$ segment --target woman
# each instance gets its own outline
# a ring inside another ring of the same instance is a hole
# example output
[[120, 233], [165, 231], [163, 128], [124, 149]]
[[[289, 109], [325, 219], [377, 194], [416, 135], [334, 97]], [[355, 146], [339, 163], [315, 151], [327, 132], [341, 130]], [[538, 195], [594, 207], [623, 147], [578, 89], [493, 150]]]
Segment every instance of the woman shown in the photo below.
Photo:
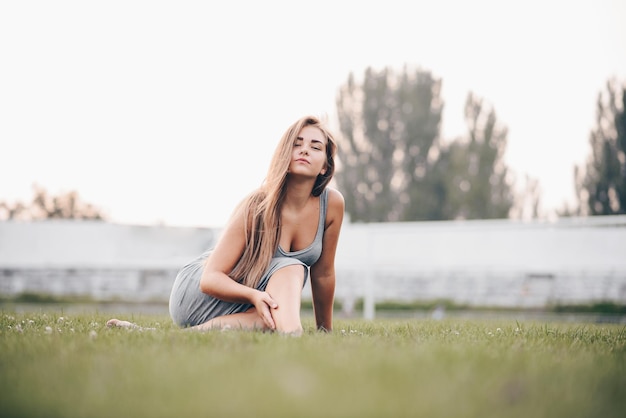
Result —
[[[332, 331], [335, 279], [334, 260], [344, 212], [344, 199], [338, 190], [327, 187], [334, 173], [336, 145], [332, 135], [317, 117], [305, 116], [291, 125], [284, 134], [273, 156], [267, 176], [261, 187], [252, 193], [238, 205], [222, 233], [217, 245], [184, 267], [177, 276], [170, 297], [169, 306], [171, 318], [180, 326], [200, 330], [235, 328], [269, 330], [295, 335], [301, 335], [300, 305], [302, 288], [310, 277], [316, 325], [319, 330]], [[107, 326], [137, 327], [133, 323], [111, 319]]]

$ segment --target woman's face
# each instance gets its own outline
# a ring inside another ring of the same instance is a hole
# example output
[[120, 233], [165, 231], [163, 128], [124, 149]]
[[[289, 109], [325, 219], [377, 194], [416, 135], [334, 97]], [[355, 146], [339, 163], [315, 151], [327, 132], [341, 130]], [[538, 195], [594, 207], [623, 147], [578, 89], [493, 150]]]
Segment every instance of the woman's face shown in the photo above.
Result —
[[315, 178], [320, 174], [324, 174], [326, 170], [326, 153], [327, 139], [320, 129], [312, 126], [305, 126], [300, 132], [294, 142], [291, 161], [289, 168], [289, 174], [298, 174]]

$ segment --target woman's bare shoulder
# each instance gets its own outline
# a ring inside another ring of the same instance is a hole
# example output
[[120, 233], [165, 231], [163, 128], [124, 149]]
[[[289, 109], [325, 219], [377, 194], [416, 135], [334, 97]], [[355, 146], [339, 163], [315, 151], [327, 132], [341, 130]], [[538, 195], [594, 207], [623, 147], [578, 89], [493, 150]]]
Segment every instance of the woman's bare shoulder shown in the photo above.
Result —
[[340, 221], [343, 217], [345, 206], [345, 201], [343, 196], [341, 192], [335, 188], [327, 187], [328, 191], [328, 214], [332, 217], [339, 217]]
[[341, 205], [341, 206], [345, 205], [345, 201], [343, 196], [341, 192], [340, 191], [336, 189], [331, 187], [327, 187], [328, 191], [328, 199], [329, 205]]

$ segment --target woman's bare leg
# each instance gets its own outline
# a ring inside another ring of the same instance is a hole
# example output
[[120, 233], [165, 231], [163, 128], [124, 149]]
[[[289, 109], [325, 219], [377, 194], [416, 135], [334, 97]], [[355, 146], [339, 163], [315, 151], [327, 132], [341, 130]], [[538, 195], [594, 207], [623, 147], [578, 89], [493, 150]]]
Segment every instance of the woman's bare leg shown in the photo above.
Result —
[[[238, 329], [261, 330], [267, 330], [267, 327], [257, 313], [254, 307], [245, 312], [238, 313], [217, 317], [197, 326], [186, 328], [186, 330], [192, 330], [205, 331], [213, 329]], [[140, 330], [153, 330], [156, 328], [149, 328], [143, 327], [131, 322], [114, 318], [106, 322], [107, 327], [116, 327]]]
[[293, 265], [284, 267], [275, 272], [269, 280], [266, 291], [278, 304], [278, 308], [270, 310], [278, 332], [293, 335], [301, 335], [303, 330], [300, 317], [301, 299], [305, 270], [303, 265]]
[[254, 307], [253, 307], [244, 312], [227, 315], [214, 318], [202, 324], [187, 328], [189, 330], [205, 331], [215, 329], [235, 329], [258, 330], [266, 330], [268, 329]]
[[[270, 310], [278, 332], [293, 335], [299, 335], [303, 332], [300, 317], [301, 294], [304, 278], [303, 265], [292, 265], [280, 269], [272, 275], [265, 290], [278, 303], [278, 308]], [[216, 317], [202, 324], [187, 329], [203, 331], [214, 329], [230, 329], [269, 330], [254, 307], [245, 312]]]
[[[293, 335], [300, 335], [303, 331], [300, 318], [301, 296], [304, 278], [304, 265], [291, 265], [280, 269], [273, 274], [268, 283], [265, 291], [278, 303], [278, 308], [270, 310], [278, 332]], [[217, 317], [199, 325], [187, 328], [187, 330], [205, 331], [215, 329], [231, 329], [268, 330], [266, 325], [253, 307], [244, 312]], [[112, 319], [107, 322], [107, 327], [120, 327], [132, 329], [149, 329], [130, 322], [117, 319]]]

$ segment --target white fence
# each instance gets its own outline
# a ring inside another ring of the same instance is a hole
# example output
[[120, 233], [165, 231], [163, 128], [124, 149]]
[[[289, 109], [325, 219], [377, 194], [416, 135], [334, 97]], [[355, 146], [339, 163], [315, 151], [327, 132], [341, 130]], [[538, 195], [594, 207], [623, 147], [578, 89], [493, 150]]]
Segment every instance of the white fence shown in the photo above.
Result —
[[47, 294], [55, 296], [71, 296], [88, 297], [94, 300], [163, 301], [167, 299], [175, 276], [179, 268], [213, 244], [219, 231], [205, 228], [183, 228], [152, 226], [133, 226], [87, 221], [57, 221], [39, 222], [0, 222], [0, 295], [13, 296], [25, 293]]
[[338, 296], [347, 301], [365, 298], [365, 317], [373, 317], [374, 302], [385, 300], [402, 300], [406, 301], [444, 299], [463, 304], [508, 307], [541, 307], [551, 304], [575, 304], [603, 301], [626, 304], [626, 216], [568, 218], [553, 222], [541, 221], [526, 222], [506, 220], [492, 220], [445, 222], [392, 223], [348, 225], [342, 235], [337, 261], [338, 277]]
[[[626, 216], [563, 219], [553, 222], [542, 221], [520, 222], [507, 220], [365, 224], [344, 224], [337, 255], [337, 297], [347, 309], [358, 299], [365, 300], [365, 317], [373, 318], [375, 302], [443, 299], [469, 305], [513, 307], [542, 307], [552, 303], [572, 304], [599, 301], [626, 304]], [[174, 276], [180, 267], [213, 244], [220, 231], [211, 229], [131, 226], [81, 221], [48, 221], [31, 223], [0, 222], [0, 295], [15, 295], [27, 292], [63, 295], [88, 296], [96, 300], [167, 301]], [[307, 285], [303, 297], [310, 298], [310, 289]]]

